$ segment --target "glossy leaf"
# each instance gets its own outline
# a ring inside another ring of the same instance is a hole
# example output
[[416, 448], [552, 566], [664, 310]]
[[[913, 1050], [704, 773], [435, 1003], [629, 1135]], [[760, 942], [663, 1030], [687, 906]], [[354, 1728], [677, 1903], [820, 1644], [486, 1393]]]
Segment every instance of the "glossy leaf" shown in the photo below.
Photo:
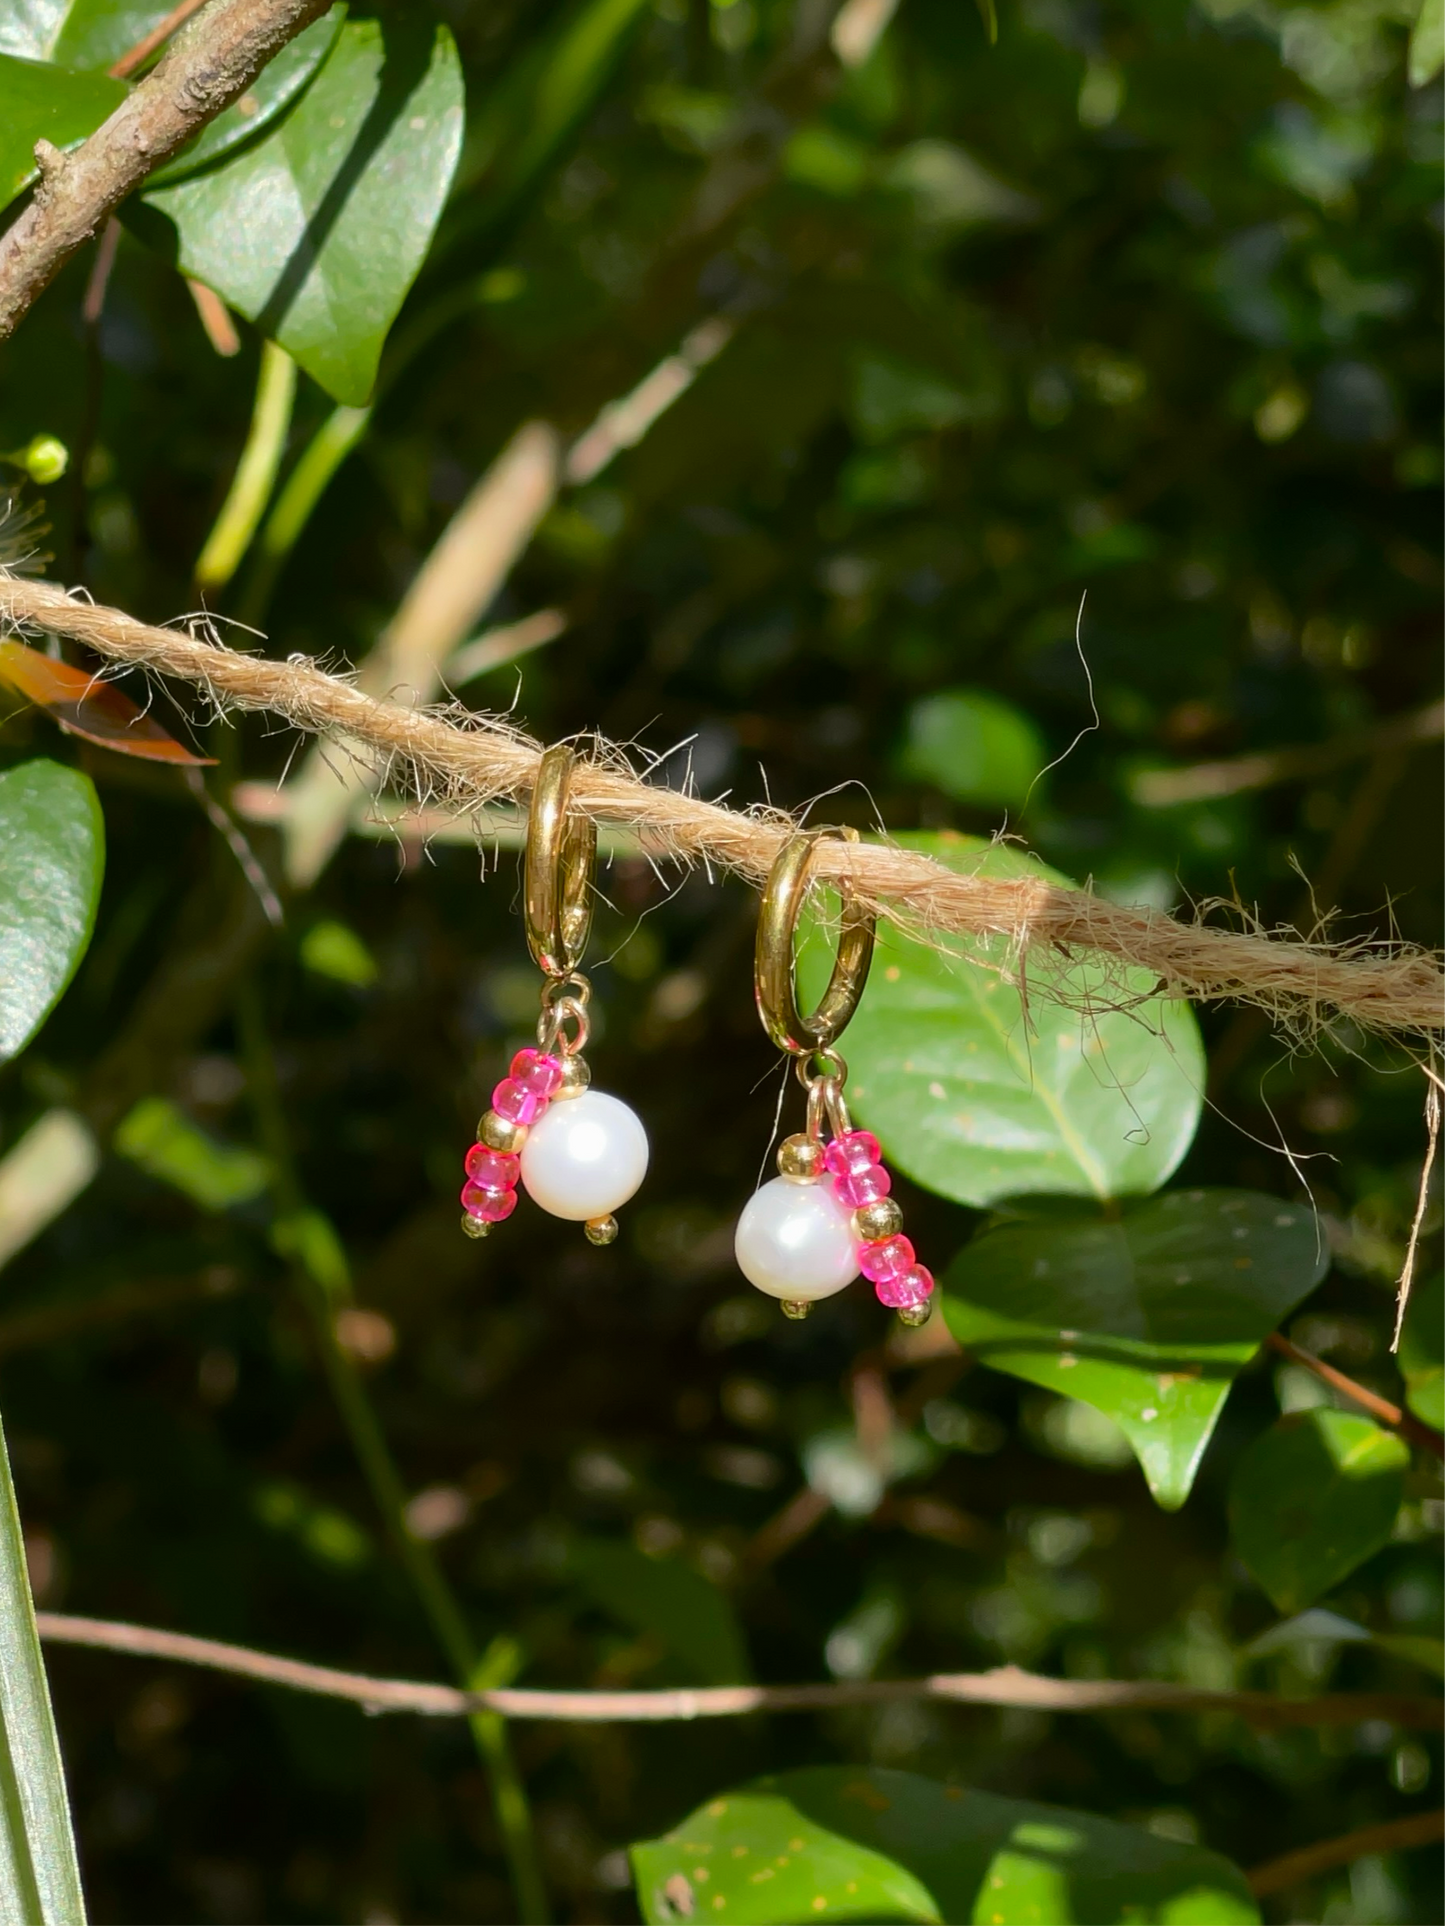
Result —
[[1389, 1540], [1401, 1500], [1410, 1453], [1400, 1439], [1362, 1416], [1319, 1407], [1287, 1415], [1253, 1443], [1239, 1459], [1231, 1486], [1230, 1523], [1236, 1550], [1281, 1612], [1299, 1612], [1324, 1595]]
[[1445, 1429], [1445, 1274], [1438, 1273], [1413, 1287], [1399, 1347], [1399, 1364], [1405, 1380], [1408, 1406], [1415, 1416], [1439, 1429]]
[[647, 1922], [721, 1918], [745, 1926], [795, 1926], [814, 1918], [872, 1921], [978, 1922], [984, 1926], [1112, 1926], [1112, 1922], [1172, 1922], [1234, 1926], [1259, 1919], [1240, 1871], [1213, 1853], [1081, 1812], [1004, 1798], [897, 1771], [846, 1767], [809, 1768], [769, 1777], [705, 1803], [664, 1836], [631, 1848], [640, 1911]]
[[44, 56], [78, 67], [106, 70], [148, 35], [173, 9], [165, 0], [68, 0], [68, 4], [47, 4], [47, 0], [28, 0], [29, 9], [35, 16], [48, 11], [53, 21], [45, 35]]
[[752, 1677], [743, 1634], [730, 1600], [702, 1575], [675, 1559], [651, 1557], [620, 1541], [597, 1539], [578, 1542], [571, 1554], [571, 1566], [586, 1591], [608, 1614], [634, 1631], [653, 1638], [696, 1680], [707, 1683], [739, 1683]]
[[0, 208], [8, 204], [38, 174], [33, 149], [42, 137], [63, 151], [81, 142], [104, 121], [127, 94], [124, 82], [0, 52]]
[[336, 399], [358, 405], [370, 395], [384, 338], [424, 258], [455, 168], [462, 133], [463, 85], [455, 46], [448, 29], [411, 17], [347, 22], [329, 56], [294, 108], [261, 138], [201, 173], [151, 192], [127, 215], [143, 238], [173, 254], [182, 272], [208, 285], [279, 344]]
[[148, 188], [190, 177], [242, 143], [255, 137], [302, 93], [331, 51], [346, 17], [347, 7], [338, 4], [282, 48], [234, 105], [218, 116], [176, 157], [148, 178]]
[[15, 1056], [35, 1034], [68, 985], [90, 941], [104, 869], [104, 827], [94, 787], [86, 776], [50, 761], [34, 760], [0, 774], [0, 1062]]
[[10, 1926], [83, 1926], [86, 1915], [70, 1821], [69, 1805], [45, 1669], [36, 1628], [25, 1548], [4, 1438], [0, 1434], [0, 1783], [0, 1917]]
[[1011, 704], [982, 691], [960, 689], [932, 695], [912, 707], [899, 763], [905, 775], [929, 783], [953, 800], [1016, 810], [1022, 806], [1048, 758], [1040, 733], [1029, 718]]
[[1408, 76], [1412, 87], [1422, 87], [1430, 83], [1445, 66], [1445, 0], [1423, 0], [1410, 37], [1408, 56]]
[[[1152, 1192], [1174, 1171], [1194, 1136], [1202, 1101], [1204, 1058], [1196, 1022], [1187, 1006], [1150, 996], [1151, 979], [1141, 971], [1111, 973], [1093, 960], [1070, 965], [1065, 980], [1074, 1009], [1046, 999], [1034, 982], [1026, 1018], [1009, 941], [1004, 936], [920, 943], [881, 923], [868, 989], [842, 1044], [851, 1068], [848, 1097], [860, 1120], [878, 1135], [888, 1156], [923, 1186], [962, 1203], [983, 1207], [1002, 1198], [1040, 1192], [1105, 1198]], [[969, 874], [1066, 880], [1016, 850], [949, 833], [914, 833], [893, 839]], [[816, 925], [806, 927], [798, 965], [803, 994], [815, 1001], [827, 981], [833, 945]], [[1130, 997], [1140, 999], [1127, 1010], [1111, 1007]]]
[[43, 709], [68, 732], [124, 755], [183, 766], [210, 766], [215, 759], [198, 756], [175, 740], [163, 727], [114, 686], [98, 676], [11, 640], [0, 641], [0, 678]]
[[1310, 1213], [1246, 1191], [1176, 1191], [1108, 1214], [1071, 1207], [1036, 1212], [985, 1230], [966, 1247], [946, 1273], [944, 1310], [950, 1330], [969, 1351], [989, 1365], [1098, 1408], [1125, 1432], [1157, 1502], [1168, 1510], [1182, 1505], [1234, 1378], [1278, 1321], [1318, 1284], [1329, 1259]]

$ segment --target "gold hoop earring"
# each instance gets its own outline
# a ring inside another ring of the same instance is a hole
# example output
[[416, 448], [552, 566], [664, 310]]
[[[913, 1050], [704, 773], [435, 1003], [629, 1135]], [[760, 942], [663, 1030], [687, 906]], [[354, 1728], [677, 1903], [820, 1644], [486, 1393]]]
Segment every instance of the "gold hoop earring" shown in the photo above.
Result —
[[524, 923], [530, 952], [544, 975], [536, 1046], [517, 1051], [465, 1159], [462, 1228], [471, 1237], [482, 1238], [516, 1209], [518, 1181], [546, 1212], [582, 1223], [590, 1243], [608, 1245], [618, 1236], [615, 1212], [636, 1192], [646, 1173], [650, 1150], [642, 1122], [621, 1099], [590, 1089], [590, 1072], [582, 1053], [589, 1037], [590, 980], [580, 971], [591, 923], [596, 824], [570, 806], [575, 751], [563, 743], [549, 748], [540, 759], [531, 798], [523, 866]]
[[761, 1186], [743, 1209], [734, 1238], [738, 1265], [754, 1286], [777, 1299], [792, 1319], [808, 1316], [812, 1303], [844, 1289], [861, 1272], [873, 1283], [877, 1297], [908, 1325], [921, 1325], [930, 1317], [934, 1280], [901, 1232], [903, 1219], [875, 1135], [852, 1125], [844, 1094], [848, 1065], [834, 1047], [863, 998], [874, 946], [877, 919], [848, 884], [842, 885], [841, 928], [829, 983], [813, 1013], [805, 1016], [798, 1006], [795, 957], [797, 924], [813, 881], [810, 872], [818, 842], [829, 837], [856, 843], [856, 829], [822, 828], [795, 834], [778, 853], [764, 890], [755, 953], [754, 992], [763, 1027], [776, 1046], [793, 1057], [807, 1096], [806, 1129], [785, 1139], [778, 1152], [778, 1177]]

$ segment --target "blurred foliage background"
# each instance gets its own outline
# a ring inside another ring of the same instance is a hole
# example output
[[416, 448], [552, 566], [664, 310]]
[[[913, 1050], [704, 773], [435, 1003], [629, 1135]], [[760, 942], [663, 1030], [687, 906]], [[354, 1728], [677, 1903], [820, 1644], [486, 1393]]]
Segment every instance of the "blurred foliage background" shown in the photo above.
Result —
[[[283, 490], [320, 431], [346, 451], [310, 513], [268, 533], [207, 603], [266, 631], [269, 651], [361, 661], [468, 492], [526, 422], [572, 439], [687, 342], [674, 403], [592, 475], [575, 466], [486, 613], [492, 625], [560, 609], [561, 633], [460, 688], [548, 739], [593, 727], [635, 746], [659, 779], [869, 826], [1015, 831], [1056, 867], [1123, 901], [1185, 906], [1217, 895], [1271, 923], [1436, 942], [1441, 914], [1440, 747], [1371, 733], [1437, 694], [1441, 88], [1408, 84], [1409, 0], [1017, 0], [989, 27], [958, 0], [851, 0], [838, 26], [817, 0], [579, 0], [569, 6], [446, 0], [467, 86], [467, 133], [450, 205], [386, 352], [373, 412], [346, 416], [303, 375], [286, 442]], [[1328, 1395], [1267, 1352], [1243, 1377], [1185, 1510], [1164, 1516], [1108, 1423], [1060, 1400], [896, 1334], [860, 1290], [788, 1325], [735, 1272], [730, 1227], [765, 1154], [778, 1070], [748, 994], [755, 899], [740, 886], [613, 861], [594, 939], [598, 1079], [642, 1112], [654, 1143], [650, 1179], [608, 1252], [528, 1208], [483, 1246], [460, 1237], [455, 1194], [473, 1119], [536, 1011], [510, 847], [360, 825], [270, 929], [247, 878], [181, 778], [71, 743], [23, 709], [0, 736], [5, 762], [58, 753], [91, 770], [104, 802], [110, 856], [95, 944], [61, 1010], [0, 1092], [6, 1145], [57, 1103], [76, 1108], [108, 1149], [94, 1182], [5, 1268], [0, 1387], [41, 1604], [171, 1626], [383, 1674], [442, 1677], [445, 1662], [369, 1497], [313, 1339], [320, 1321], [369, 1390], [409, 1494], [407, 1515], [501, 1674], [554, 1685], [882, 1676], [1014, 1662], [1068, 1674], [1272, 1687], [1418, 1689], [1420, 1674], [1380, 1645], [1319, 1637], [1250, 1648], [1276, 1614], [1228, 1546], [1224, 1499], [1233, 1463], [1276, 1414]], [[52, 1647], [50, 1662], [94, 1917], [107, 1920], [506, 1920], [515, 1916], [484, 1777], [466, 1732]], [[1439, 1801], [1439, 1747], [1386, 1726], [1254, 1733], [1232, 1722], [1131, 1715], [1096, 1720], [905, 1706], [691, 1728], [515, 1728], [555, 1915], [582, 1922], [636, 1918], [623, 1848], [748, 1774], [805, 1762], [872, 1761], [1125, 1818], [1243, 1863]], [[0, 448], [58, 435], [72, 469], [45, 492], [54, 576], [152, 621], [201, 604], [194, 572], [247, 436], [260, 343], [218, 356], [181, 277], [126, 230], [98, 320], [82, 313], [91, 256], [75, 260], [8, 347], [0, 374]], [[1335, 1263], [1290, 1334], [1393, 1399], [1392, 1300], [1423, 1155], [1420, 1078], [1358, 1034], [1296, 1052], [1253, 1013], [1205, 1009], [1212, 1100], [1182, 1176], [1315, 1200]], [[1394, 1538], [1330, 1600], [1378, 1635], [1440, 1632], [1439, 1486], [1416, 1469]], [[1267, 1917], [1360, 1924], [1439, 1918], [1433, 1854], [1367, 1858], [1267, 1903]], [[279, 781], [298, 747], [256, 719], [225, 728], [196, 717], [225, 788]], [[894, 1398], [902, 1437], [892, 1476], [861, 1493], [818, 1448]], [[940, 1271], [977, 1219], [903, 1185], [911, 1233]], [[284, 873], [277, 828], [247, 827], [268, 874]]]

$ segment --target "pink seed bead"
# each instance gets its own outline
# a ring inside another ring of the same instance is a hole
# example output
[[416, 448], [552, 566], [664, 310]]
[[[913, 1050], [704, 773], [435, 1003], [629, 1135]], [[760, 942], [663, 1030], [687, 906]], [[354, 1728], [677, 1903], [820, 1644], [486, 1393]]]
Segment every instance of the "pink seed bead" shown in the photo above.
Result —
[[878, 1242], [862, 1244], [858, 1254], [860, 1269], [864, 1277], [877, 1284], [882, 1285], [904, 1275], [916, 1261], [914, 1247], [906, 1236], [896, 1235]]
[[465, 1168], [468, 1176], [475, 1184], [488, 1189], [513, 1189], [519, 1180], [520, 1160], [515, 1154], [498, 1152], [483, 1144], [477, 1143], [470, 1148], [465, 1160]]
[[831, 1140], [824, 1151], [824, 1163], [828, 1171], [837, 1178], [858, 1174], [879, 1162], [881, 1153], [879, 1142], [873, 1134], [864, 1130], [851, 1130]]
[[547, 1099], [525, 1088], [509, 1077], [495, 1087], [492, 1098], [492, 1108], [507, 1121], [529, 1127], [547, 1106]]
[[923, 1265], [915, 1264], [901, 1275], [888, 1281], [875, 1283], [875, 1292], [881, 1304], [894, 1309], [912, 1309], [926, 1302], [934, 1291], [935, 1282], [931, 1273]]
[[524, 1048], [515, 1055], [510, 1065], [510, 1079], [523, 1089], [544, 1100], [550, 1099], [559, 1087], [563, 1076], [563, 1066], [556, 1057], [531, 1048]]
[[887, 1196], [891, 1188], [891, 1176], [881, 1165], [873, 1164], [858, 1172], [834, 1177], [834, 1192], [836, 1197], [850, 1209], [860, 1209]]
[[516, 1207], [517, 1196], [514, 1188], [491, 1188], [469, 1183], [461, 1191], [461, 1202], [468, 1214], [484, 1222], [499, 1223], [509, 1216]]

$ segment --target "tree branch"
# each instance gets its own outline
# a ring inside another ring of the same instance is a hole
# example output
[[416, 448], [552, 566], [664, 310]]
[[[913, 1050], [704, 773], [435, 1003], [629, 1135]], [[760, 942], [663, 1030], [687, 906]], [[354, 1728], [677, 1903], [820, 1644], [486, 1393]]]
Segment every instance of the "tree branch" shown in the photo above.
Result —
[[1313, 1374], [1414, 1444], [1445, 1461], [1445, 1436], [1407, 1410], [1374, 1393], [1323, 1360], [1297, 1346], [1277, 1332], [1272, 1332], [1266, 1341], [1272, 1349]]
[[195, 1665], [293, 1689], [351, 1701], [373, 1712], [412, 1712], [430, 1716], [463, 1716], [482, 1711], [518, 1719], [594, 1723], [650, 1723], [737, 1716], [757, 1712], [811, 1711], [921, 1699], [1075, 1713], [1099, 1713], [1120, 1710], [1233, 1714], [1255, 1725], [1350, 1725], [1373, 1719], [1415, 1729], [1436, 1729], [1445, 1724], [1445, 1703], [1438, 1699], [1391, 1694], [1333, 1694], [1304, 1699], [1260, 1692], [1206, 1691], [1159, 1682], [1054, 1680], [1007, 1665], [986, 1673], [939, 1675], [919, 1679], [785, 1686], [742, 1685], [651, 1691], [545, 1690], [509, 1687], [473, 1693], [438, 1684], [378, 1678], [323, 1667], [217, 1641], [121, 1622], [39, 1611], [36, 1622], [42, 1639]]
[[1259, 1898], [1297, 1886], [1321, 1873], [1352, 1862], [1365, 1856], [1434, 1844], [1445, 1837], [1445, 1812], [1428, 1811], [1366, 1828], [1290, 1852], [1251, 1871], [1247, 1876], [1251, 1892]]
[[159, 63], [100, 128], [68, 156], [43, 140], [34, 149], [42, 173], [29, 205], [0, 239], [0, 341], [6, 338], [70, 256], [99, 229], [106, 217], [149, 175], [242, 94], [279, 49], [325, 11], [331, 0], [212, 0], [197, 19], [183, 26]]

